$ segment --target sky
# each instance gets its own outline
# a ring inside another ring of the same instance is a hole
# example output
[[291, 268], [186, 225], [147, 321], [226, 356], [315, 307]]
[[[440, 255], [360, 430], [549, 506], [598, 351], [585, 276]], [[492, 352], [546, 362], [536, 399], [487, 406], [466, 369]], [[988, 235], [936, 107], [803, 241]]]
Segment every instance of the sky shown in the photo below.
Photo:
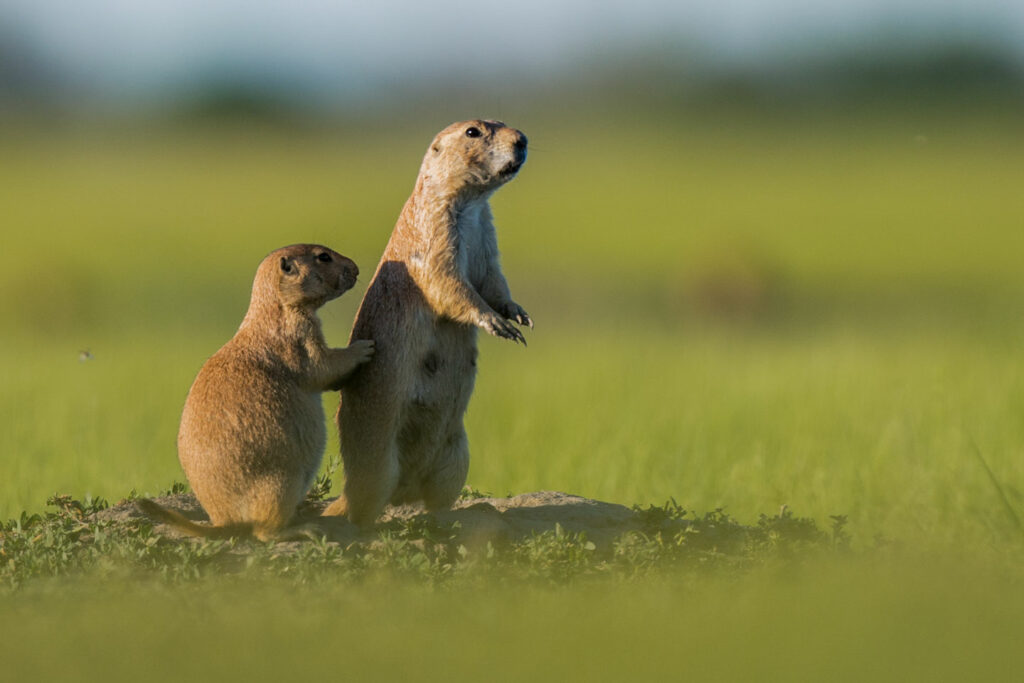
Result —
[[521, 73], [552, 71], [602, 55], [697, 45], [703, 54], [721, 63], [746, 63], [832, 47], [855, 47], [876, 37], [901, 36], [916, 42], [945, 34], [962, 39], [994, 40], [1008, 46], [1024, 64], [1024, 2], [1007, 0], [638, 0], [626, 2], [567, 0], [522, 0], [512, 3], [386, 0], [352, 2], [341, 0], [0, 0], [0, 28], [29, 42], [60, 69], [88, 87], [116, 94], [186, 84], [201, 74], [240, 75], [257, 79], [286, 80], [306, 86], [319, 84], [351, 90], [386, 87], [389, 81], [462, 73], [479, 78], [502, 68]]

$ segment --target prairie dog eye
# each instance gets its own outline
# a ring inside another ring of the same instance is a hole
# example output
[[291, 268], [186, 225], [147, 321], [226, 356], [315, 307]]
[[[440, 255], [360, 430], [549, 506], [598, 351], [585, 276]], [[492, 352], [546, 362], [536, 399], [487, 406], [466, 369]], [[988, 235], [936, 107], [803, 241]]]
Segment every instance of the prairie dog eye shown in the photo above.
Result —
[[330, 254], [326, 252], [322, 252], [317, 255], [318, 261], [327, 263], [333, 260]]
[[475, 138], [480, 137], [482, 134], [478, 127], [469, 127], [465, 132], [466, 137]]
[[292, 269], [291, 265], [287, 258], [281, 256], [280, 265], [281, 270], [285, 273], [291, 273]]

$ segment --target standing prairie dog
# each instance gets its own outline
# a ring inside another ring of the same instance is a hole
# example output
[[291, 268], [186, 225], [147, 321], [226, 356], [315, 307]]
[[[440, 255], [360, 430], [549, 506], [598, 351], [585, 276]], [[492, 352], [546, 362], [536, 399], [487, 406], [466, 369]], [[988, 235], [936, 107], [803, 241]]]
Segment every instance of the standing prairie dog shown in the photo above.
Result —
[[337, 418], [345, 473], [344, 495], [328, 507], [324, 515], [346, 515], [362, 527], [373, 523], [387, 505], [422, 500], [430, 511], [449, 508], [466, 482], [470, 454], [462, 419], [475, 383], [478, 327], [494, 335], [526, 344], [516, 324], [533, 326], [531, 318], [512, 298], [500, 267], [496, 234], [488, 201], [492, 193], [515, 176], [527, 156], [527, 138], [519, 131], [491, 120], [471, 120], [450, 125], [435, 137], [424, 157], [413, 193], [404, 206], [354, 323], [351, 341], [376, 340], [376, 356], [345, 385]]
[[278, 249], [267, 256], [256, 271], [249, 308], [235, 336], [204, 364], [190, 389], [183, 412], [178, 437], [178, 456], [189, 483], [214, 526], [201, 526], [149, 500], [138, 501], [144, 512], [189, 534], [210, 537], [251, 533], [262, 541], [278, 538], [312, 483], [321, 461], [326, 440], [321, 392], [338, 389], [357, 367], [371, 358], [375, 342], [359, 340], [344, 349], [327, 348], [316, 309], [353, 287], [359, 270], [353, 261], [321, 245], [299, 244]]

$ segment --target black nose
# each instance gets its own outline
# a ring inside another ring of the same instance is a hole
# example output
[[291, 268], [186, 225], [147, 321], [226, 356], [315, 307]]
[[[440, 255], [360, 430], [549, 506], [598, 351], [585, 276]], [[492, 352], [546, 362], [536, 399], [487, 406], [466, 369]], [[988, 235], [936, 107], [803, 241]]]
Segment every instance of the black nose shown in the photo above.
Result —
[[516, 162], [519, 166], [526, 160], [527, 138], [520, 133], [514, 143], [514, 151]]

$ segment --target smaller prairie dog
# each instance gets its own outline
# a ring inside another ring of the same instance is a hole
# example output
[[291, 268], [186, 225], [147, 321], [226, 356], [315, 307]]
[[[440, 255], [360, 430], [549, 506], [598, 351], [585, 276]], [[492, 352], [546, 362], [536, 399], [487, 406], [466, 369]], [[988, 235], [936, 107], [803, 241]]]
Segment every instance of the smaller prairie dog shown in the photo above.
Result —
[[357, 279], [358, 267], [349, 259], [321, 245], [301, 244], [280, 248], [266, 256], [256, 272], [249, 309], [235, 336], [204, 364], [190, 389], [183, 412], [178, 437], [178, 455], [187, 479], [214, 526], [202, 526], [145, 498], [137, 503], [146, 514], [193, 536], [219, 537], [250, 533], [261, 540], [279, 539], [310, 487], [321, 462], [327, 438], [320, 392], [339, 389], [358, 366], [368, 361], [374, 353], [373, 340], [354, 341], [347, 349], [328, 349], [316, 311], [319, 307], [350, 289]]

